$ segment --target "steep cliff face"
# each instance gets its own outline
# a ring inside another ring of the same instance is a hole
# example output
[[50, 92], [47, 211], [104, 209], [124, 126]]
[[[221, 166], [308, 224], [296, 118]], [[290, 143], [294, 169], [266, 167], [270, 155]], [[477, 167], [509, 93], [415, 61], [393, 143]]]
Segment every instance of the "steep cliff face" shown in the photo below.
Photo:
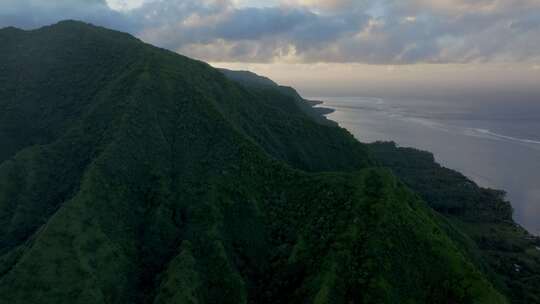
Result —
[[202, 63], [144, 44], [131, 36], [72, 21], [28, 32], [11, 29], [0, 30], [0, 198], [0, 303], [405, 303], [506, 303], [504, 297], [493, 287], [467, 252], [449, 236], [440, 217], [389, 172], [375, 165], [366, 147], [341, 128], [318, 123], [298, 107], [298, 100], [278, 90], [253, 90], [228, 80], [222, 73]]

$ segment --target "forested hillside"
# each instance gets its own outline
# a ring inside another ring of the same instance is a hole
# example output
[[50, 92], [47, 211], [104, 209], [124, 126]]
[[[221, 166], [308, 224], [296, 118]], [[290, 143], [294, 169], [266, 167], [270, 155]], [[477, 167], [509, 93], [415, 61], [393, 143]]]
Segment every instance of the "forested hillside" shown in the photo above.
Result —
[[370, 148], [356, 141], [347, 131], [307, 114], [301, 99], [273, 88], [259, 89], [235, 83], [208, 65], [143, 43], [128, 35], [71, 20], [30, 32], [11, 28], [0, 30], [0, 226], [0, 303], [383, 303], [507, 303], [508, 292], [500, 287], [470, 248], [451, 234], [450, 224], [388, 170]]
[[369, 146], [376, 160], [382, 165], [389, 168], [409, 187], [417, 193], [447, 220], [449, 235], [469, 251], [469, 256], [476, 257], [477, 262], [498, 288], [508, 294], [513, 303], [540, 303], [540, 238], [534, 237], [512, 220], [512, 209], [509, 202], [505, 201], [505, 192], [498, 190], [481, 188], [460, 173], [443, 167], [436, 163], [432, 154], [427, 152], [409, 148], [399, 148], [393, 143], [375, 143]]
[[[513, 211], [509, 202], [505, 200], [505, 191], [480, 187], [460, 173], [441, 166], [435, 161], [433, 154], [411, 148], [402, 148], [391, 142], [376, 142], [368, 146], [371, 158], [377, 166], [388, 168], [411, 189], [421, 196], [429, 206], [437, 212], [442, 227], [454, 242], [463, 249], [466, 253], [497, 288], [505, 293], [513, 303], [540, 303], [540, 238], [533, 236], [513, 221], [512, 216]], [[231, 70], [225, 74], [231, 79], [253, 90], [262, 90], [261, 80], [250, 80], [246, 77], [257, 78], [262, 76], [240, 72], [241, 78]], [[311, 106], [319, 103], [301, 99], [304, 105]], [[286, 92], [295, 96], [300, 96], [290, 87]]]

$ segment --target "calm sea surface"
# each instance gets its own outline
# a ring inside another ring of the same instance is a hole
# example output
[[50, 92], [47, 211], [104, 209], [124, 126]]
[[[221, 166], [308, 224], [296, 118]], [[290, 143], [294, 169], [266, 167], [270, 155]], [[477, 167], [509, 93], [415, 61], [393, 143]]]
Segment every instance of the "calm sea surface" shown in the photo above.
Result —
[[337, 110], [328, 116], [355, 135], [361, 142], [386, 141], [394, 141], [399, 145], [405, 147], [413, 147], [433, 152], [438, 162], [447, 167], [461, 172], [482, 186], [506, 190], [515, 210], [514, 219], [534, 234], [540, 235], [540, 102], [535, 103], [517, 102], [497, 102], [405, 100], [358, 97], [315, 97], [324, 102], [323, 106]]

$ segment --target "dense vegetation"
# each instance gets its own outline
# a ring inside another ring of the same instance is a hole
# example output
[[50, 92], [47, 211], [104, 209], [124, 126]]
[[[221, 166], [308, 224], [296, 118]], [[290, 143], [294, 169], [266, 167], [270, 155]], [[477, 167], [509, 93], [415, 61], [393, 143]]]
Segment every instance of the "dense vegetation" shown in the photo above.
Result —
[[[484, 251], [479, 252], [468, 236], [458, 237], [469, 222], [446, 220], [406, 187], [423, 191], [398, 174], [405, 184], [379, 165], [383, 159], [342, 129], [314, 114], [293, 89], [242, 85], [227, 79], [224, 74], [202, 63], [147, 45], [128, 35], [77, 22], [69, 21], [29, 32], [11, 28], [0, 30], [0, 229], [0, 303], [507, 303], [504, 294], [514, 296], [492, 271], [494, 265], [484, 262]], [[474, 219], [474, 212], [451, 212], [465, 214]], [[489, 214], [489, 205], [478, 213]], [[523, 280], [524, 289], [534, 285]]]
[[378, 162], [389, 168], [408, 186], [420, 195], [433, 208], [445, 216], [451, 226], [450, 236], [469, 250], [470, 256], [477, 257], [477, 263], [501, 291], [505, 292], [514, 303], [540, 303], [540, 238], [534, 237], [512, 221], [512, 209], [509, 203], [504, 200], [504, 192], [497, 190], [481, 188], [461, 174], [438, 165], [430, 153], [409, 148], [399, 148], [393, 143], [376, 143], [369, 146]]
[[[388, 168], [410, 188], [420, 195], [438, 214], [442, 221], [440, 225], [450, 237], [474, 262], [498, 289], [502, 291], [515, 303], [540, 303], [540, 238], [531, 235], [512, 220], [512, 209], [510, 203], [505, 200], [505, 193], [500, 190], [482, 188], [458, 172], [439, 166], [431, 153], [410, 148], [401, 148], [390, 142], [379, 142], [369, 145], [370, 154], [377, 165]], [[256, 78], [261, 76], [239, 72], [228, 71], [227, 76], [231, 79], [249, 87], [256, 87], [260, 89], [264, 79], [248, 81], [247, 77]], [[286, 94], [298, 96], [294, 90], [289, 88]], [[305, 104], [315, 105], [320, 103], [304, 100]]]

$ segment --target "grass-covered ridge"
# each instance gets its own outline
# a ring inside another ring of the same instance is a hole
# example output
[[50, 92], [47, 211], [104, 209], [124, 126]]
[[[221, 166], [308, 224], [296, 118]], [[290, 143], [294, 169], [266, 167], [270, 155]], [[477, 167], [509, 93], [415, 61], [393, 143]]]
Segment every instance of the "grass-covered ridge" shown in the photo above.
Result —
[[146, 44], [128, 35], [70, 20], [30, 32], [11, 28], [0, 30], [0, 177], [0, 303], [476, 303], [507, 303], [506, 299], [467, 248], [448, 233], [447, 222], [387, 170], [379, 167], [369, 148], [355, 140], [346, 130], [313, 118], [292, 94], [270, 88], [250, 88], [231, 81], [210, 66]]

